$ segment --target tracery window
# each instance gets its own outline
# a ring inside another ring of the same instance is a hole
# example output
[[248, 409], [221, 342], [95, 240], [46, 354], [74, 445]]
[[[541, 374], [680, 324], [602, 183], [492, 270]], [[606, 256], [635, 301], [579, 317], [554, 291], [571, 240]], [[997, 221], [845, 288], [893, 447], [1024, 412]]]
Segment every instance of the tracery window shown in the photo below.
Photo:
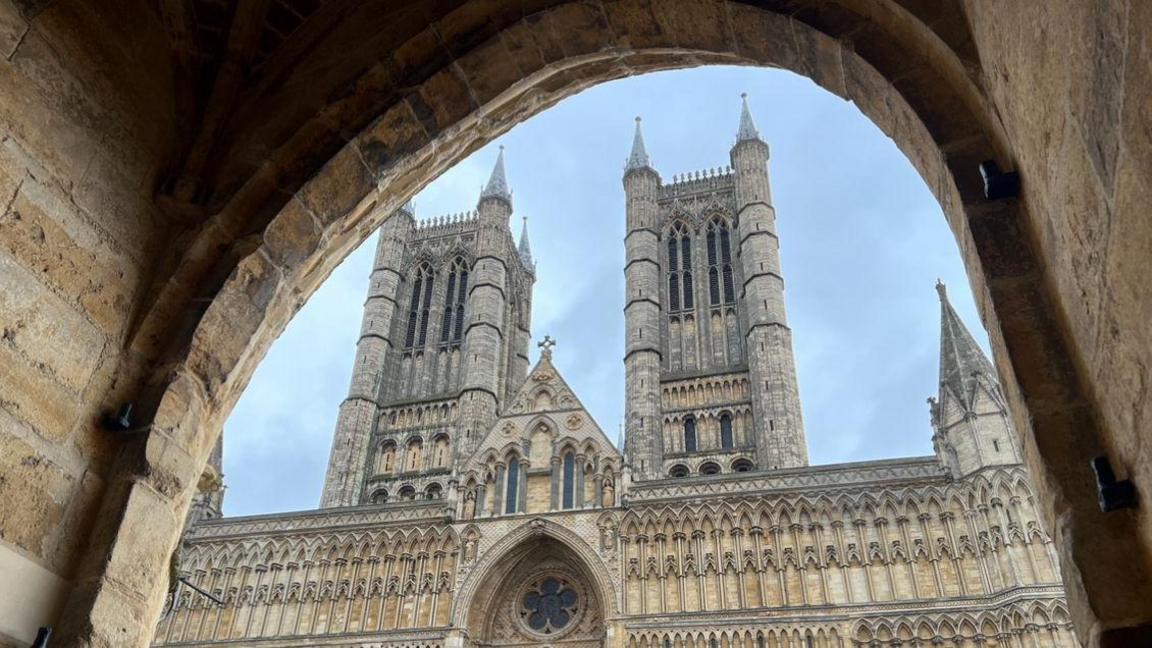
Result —
[[457, 257], [452, 263], [449, 273], [444, 306], [444, 311], [440, 337], [441, 344], [457, 345], [461, 342], [463, 331], [464, 313], [467, 296], [468, 268], [463, 258]]
[[523, 622], [534, 632], [547, 635], [560, 631], [569, 625], [578, 610], [579, 597], [575, 589], [568, 584], [553, 576], [547, 576], [523, 595], [521, 615]]
[[707, 257], [709, 269], [709, 291], [710, 305], [714, 306], [734, 303], [734, 285], [731, 259], [730, 236], [727, 224], [723, 219], [716, 217], [708, 224], [707, 239]]
[[371, 503], [376, 504], [382, 504], [387, 503], [388, 499], [388, 493], [386, 489], [381, 489], [376, 491], [372, 494], [370, 499]]
[[405, 485], [399, 490], [398, 494], [400, 500], [411, 500], [415, 499], [415, 488], [410, 485]]
[[683, 420], [684, 450], [687, 452], [693, 452], [697, 450], [696, 420], [690, 416]]
[[442, 487], [437, 483], [433, 483], [428, 485], [425, 491], [425, 498], [429, 500], [434, 500], [441, 499], [442, 495]]
[[691, 239], [688, 227], [683, 222], [676, 222], [668, 232], [668, 280], [669, 308], [670, 312], [688, 311], [693, 309], [693, 295]]
[[424, 262], [417, 269], [414, 277], [410, 302], [408, 322], [405, 338], [405, 349], [421, 348], [426, 344], [427, 328], [435, 277], [430, 265]]
[[731, 416], [728, 414], [723, 414], [720, 418], [720, 427], [721, 445], [723, 449], [730, 449], [734, 447], [732, 420]]
[[514, 457], [509, 461], [506, 479], [506, 488], [505, 513], [515, 513], [517, 509], [517, 491], [520, 469], [520, 463], [518, 458]]

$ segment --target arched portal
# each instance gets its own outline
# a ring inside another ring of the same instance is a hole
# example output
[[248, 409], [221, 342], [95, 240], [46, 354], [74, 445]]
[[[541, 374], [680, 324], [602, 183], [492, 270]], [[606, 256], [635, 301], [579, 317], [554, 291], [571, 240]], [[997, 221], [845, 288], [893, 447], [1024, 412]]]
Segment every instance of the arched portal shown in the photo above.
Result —
[[485, 554], [460, 589], [453, 615], [453, 624], [465, 630], [469, 646], [519, 648], [545, 645], [569, 648], [602, 648], [609, 634], [608, 625], [616, 606], [607, 568], [587, 545], [570, 530], [537, 518], [507, 535]]

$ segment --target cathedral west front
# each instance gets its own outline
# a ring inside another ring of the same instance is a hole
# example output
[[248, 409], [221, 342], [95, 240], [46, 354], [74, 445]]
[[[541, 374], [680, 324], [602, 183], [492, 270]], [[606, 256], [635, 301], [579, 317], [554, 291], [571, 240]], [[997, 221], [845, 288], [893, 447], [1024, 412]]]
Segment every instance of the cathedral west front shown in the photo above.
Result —
[[189, 584], [176, 587], [155, 634], [155, 646], [244, 646], [658, 648], [827, 648], [910, 646], [1057, 648], [1076, 646], [1053, 546], [1043, 527], [997, 375], [938, 284], [941, 308], [939, 393], [929, 402], [935, 455], [809, 467], [768, 168], [769, 153], [744, 102], [728, 167], [663, 180], [648, 156], [639, 121], [624, 172], [625, 416], [622, 452], [612, 443], [552, 362], [566, 350], [544, 336], [538, 362], [530, 366], [532, 292], [536, 271], [526, 229], [514, 240], [512, 199], [502, 152], [474, 211], [419, 222], [409, 206], [392, 215], [380, 230], [348, 397], [342, 401], [319, 509], [311, 511], [231, 518], [219, 516], [220, 490], [207, 489], [195, 503], [178, 568]]

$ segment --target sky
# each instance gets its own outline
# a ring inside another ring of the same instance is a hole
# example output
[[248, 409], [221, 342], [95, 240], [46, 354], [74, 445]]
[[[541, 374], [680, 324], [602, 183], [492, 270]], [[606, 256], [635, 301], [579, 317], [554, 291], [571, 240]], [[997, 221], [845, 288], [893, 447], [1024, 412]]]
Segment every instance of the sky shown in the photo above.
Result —
[[[789, 321], [793, 332], [801, 401], [812, 465], [932, 454], [927, 398], [937, 393], [940, 307], [934, 285], [938, 277], [948, 285], [950, 301], [988, 352], [957, 246], [938, 204], [906, 157], [856, 106], [787, 71], [742, 67], [706, 67], [644, 75], [591, 87], [528, 120], [465, 159], [425, 188], [414, 200], [418, 219], [473, 209], [502, 144], [514, 200], [512, 231], [518, 235], [525, 215], [537, 268], [532, 321], [535, 341], [548, 334], [557, 340], [553, 361], [608, 436], [617, 438], [624, 407], [623, 334], [624, 197], [621, 178], [637, 115], [642, 116], [645, 139], [654, 166], [667, 183], [673, 175], [728, 165], [739, 117], [741, 92], [747, 92], [755, 121], [771, 151], [770, 174], [777, 215]], [[347, 393], [376, 238], [374, 234], [342, 263], [290, 323], [259, 366], [224, 428], [225, 515], [240, 515], [312, 509], [318, 505], [339, 405]]]

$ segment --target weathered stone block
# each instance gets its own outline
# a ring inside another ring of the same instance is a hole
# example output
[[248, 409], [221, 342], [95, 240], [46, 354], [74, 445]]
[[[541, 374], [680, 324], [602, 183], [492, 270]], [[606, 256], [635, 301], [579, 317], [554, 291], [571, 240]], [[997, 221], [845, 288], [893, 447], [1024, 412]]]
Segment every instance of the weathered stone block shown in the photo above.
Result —
[[11, 435], [0, 435], [0, 500], [9, 504], [0, 508], [0, 538], [36, 556], [43, 554], [48, 537], [55, 532], [62, 519], [76, 480], [66, 469], [53, 462], [32, 446]]

